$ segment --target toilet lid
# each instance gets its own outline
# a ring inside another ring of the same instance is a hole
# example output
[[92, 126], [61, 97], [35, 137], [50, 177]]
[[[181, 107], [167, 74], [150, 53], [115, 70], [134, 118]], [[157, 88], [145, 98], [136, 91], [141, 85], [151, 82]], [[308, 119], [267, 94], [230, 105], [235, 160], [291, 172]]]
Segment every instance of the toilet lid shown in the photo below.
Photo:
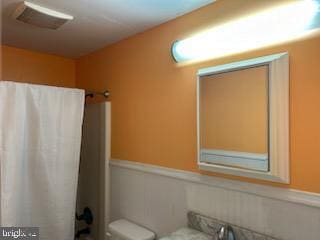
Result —
[[127, 240], [152, 240], [155, 238], [155, 234], [147, 229], [137, 225], [127, 220], [123, 219], [112, 222], [112, 223], [109, 224], [109, 230], [112, 234], [117, 235]]

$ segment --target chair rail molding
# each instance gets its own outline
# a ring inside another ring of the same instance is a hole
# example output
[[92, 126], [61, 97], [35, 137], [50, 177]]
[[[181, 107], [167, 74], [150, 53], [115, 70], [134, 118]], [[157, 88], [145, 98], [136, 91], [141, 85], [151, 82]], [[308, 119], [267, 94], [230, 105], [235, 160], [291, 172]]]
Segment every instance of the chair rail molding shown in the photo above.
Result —
[[320, 208], [320, 194], [298, 190], [286, 188], [269, 186], [264, 185], [232, 180], [218, 177], [203, 175], [199, 173], [192, 172], [164, 167], [148, 164], [131, 161], [116, 159], [111, 159], [109, 164], [114, 167], [124, 168], [143, 172], [177, 179], [189, 182], [201, 184], [224, 189], [246, 193], [263, 197], [273, 199], [309, 206], [313, 207]]

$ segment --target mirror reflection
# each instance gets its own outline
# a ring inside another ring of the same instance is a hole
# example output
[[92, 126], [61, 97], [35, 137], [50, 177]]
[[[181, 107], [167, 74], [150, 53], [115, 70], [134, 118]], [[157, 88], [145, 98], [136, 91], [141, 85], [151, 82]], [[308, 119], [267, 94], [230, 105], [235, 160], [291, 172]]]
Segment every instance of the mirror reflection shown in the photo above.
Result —
[[268, 104], [268, 65], [262, 65], [248, 68], [204, 76], [199, 76], [199, 105], [200, 151], [200, 161], [215, 164], [260, 171], [269, 171], [268, 142], [268, 121], [269, 117]]

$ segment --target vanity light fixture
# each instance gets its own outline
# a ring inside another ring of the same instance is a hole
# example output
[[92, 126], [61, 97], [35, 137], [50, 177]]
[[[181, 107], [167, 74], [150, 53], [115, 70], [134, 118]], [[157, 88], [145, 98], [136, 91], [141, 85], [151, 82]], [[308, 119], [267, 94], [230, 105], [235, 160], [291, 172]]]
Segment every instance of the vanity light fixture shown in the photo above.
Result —
[[309, 33], [312, 29], [320, 27], [320, 16], [319, 9], [320, 3], [316, 0], [300, 0], [284, 5], [227, 23], [210, 29], [185, 39], [174, 42], [171, 49], [172, 55], [176, 62], [180, 62], [194, 60], [201, 60], [210, 59], [254, 49], [299, 38]]

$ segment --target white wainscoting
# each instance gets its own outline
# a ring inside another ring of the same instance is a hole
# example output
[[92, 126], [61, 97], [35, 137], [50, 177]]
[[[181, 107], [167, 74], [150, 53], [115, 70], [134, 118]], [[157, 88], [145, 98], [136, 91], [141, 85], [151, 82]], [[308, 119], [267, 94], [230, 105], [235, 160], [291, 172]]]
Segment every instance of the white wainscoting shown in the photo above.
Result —
[[235, 181], [214, 177], [205, 176], [194, 173], [127, 161], [111, 160], [111, 219], [127, 218], [154, 231], [159, 236], [165, 235], [187, 224], [186, 213], [190, 210], [246, 228], [284, 240], [320, 240], [320, 195], [316, 194]]

